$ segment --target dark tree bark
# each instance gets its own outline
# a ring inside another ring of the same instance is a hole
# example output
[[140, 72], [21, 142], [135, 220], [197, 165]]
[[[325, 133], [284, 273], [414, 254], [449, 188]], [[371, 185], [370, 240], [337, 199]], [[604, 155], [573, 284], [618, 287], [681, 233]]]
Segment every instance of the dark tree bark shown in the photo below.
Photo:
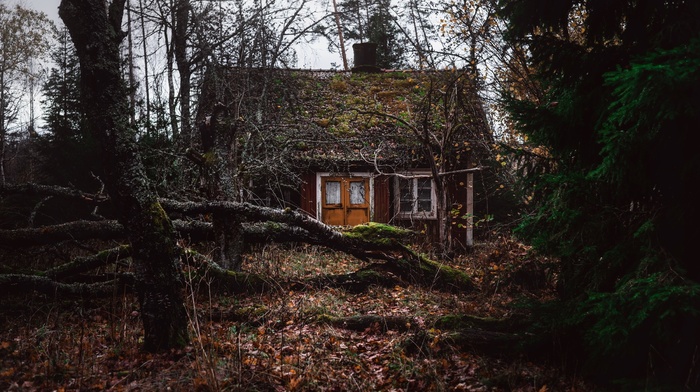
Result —
[[185, 149], [191, 146], [192, 142], [191, 108], [190, 101], [192, 69], [192, 62], [188, 59], [187, 50], [187, 29], [190, 23], [190, 14], [191, 6], [189, 0], [177, 0], [172, 11], [173, 15], [172, 19], [173, 23], [173, 45], [175, 60], [179, 74], [179, 90], [181, 111], [180, 132], [180, 144]]
[[144, 329], [144, 349], [151, 351], [163, 350], [184, 345], [187, 341], [187, 320], [183, 299], [183, 283], [172, 222], [161, 207], [154, 193], [150, 187], [135, 144], [135, 130], [130, 122], [129, 93], [120, 71], [119, 45], [124, 37], [121, 27], [125, 0], [62, 0], [59, 9], [59, 14], [69, 31], [76, 48], [81, 68], [81, 93], [90, 131], [100, 143], [105, 162], [105, 180], [109, 194], [119, 214], [119, 220], [127, 230], [127, 237], [132, 246], [135, 266], [135, 285], [138, 292]]
[[119, 291], [127, 292], [132, 279], [130, 275], [125, 275], [119, 276], [115, 279], [104, 282], [92, 283], [66, 283], [58, 282], [48, 277], [33, 275], [11, 274], [2, 274], [0, 277], [0, 289], [4, 294], [23, 293], [33, 290], [49, 296], [61, 296], [85, 298], [107, 297], [112, 296]]
[[[236, 129], [235, 125], [227, 126], [219, 119], [224, 109], [223, 105], [217, 104], [210, 116], [200, 124], [199, 128], [204, 156], [205, 184], [206, 195], [209, 200], [226, 201], [236, 201], [237, 197], [236, 180], [232, 162], [235, 162], [234, 152], [235, 148]], [[213, 213], [213, 226], [216, 244], [214, 260], [224, 268], [240, 272], [242, 265], [243, 235], [241, 223], [236, 214], [226, 213]]]

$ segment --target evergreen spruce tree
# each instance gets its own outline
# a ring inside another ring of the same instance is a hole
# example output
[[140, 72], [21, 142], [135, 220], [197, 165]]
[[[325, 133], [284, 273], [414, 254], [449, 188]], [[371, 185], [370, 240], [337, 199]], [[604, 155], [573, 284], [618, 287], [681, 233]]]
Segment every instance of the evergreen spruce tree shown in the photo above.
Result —
[[397, 22], [395, 17], [389, 13], [388, 7], [379, 7], [374, 14], [370, 16], [367, 27], [368, 41], [373, 42], [377, 44], [377, 66], [386, 69], [396, 69], [405, 66], [405, 55], [404, 44], [401, 39], [401, 33], [396, 24]]
[[532, 141], [546, 147], [555, 170], [544, 173], [531, 173], [524, 180], [539, 203], [517, 233], [534, 244], [539, 251], [559, 256], [562, 260], [561, 291], [569, 312], [560, 312], [555, 321], [576, 331], [587, 356], [588, 370], [606, 380], [627, 379], [634, 390], [633, 379], [647, 378], [644, 384], [699, 389], [698, 370], [697, 352], [700, 346], [700, 266], [690, 249], [698, 234], [698, 205], [690, 188], [700, 180], [700, 158], [692, 150], [691, 135], [696, 132], [700, 113], [700, 38], [696, 26], [700, 13], [699, 2], [678, 0], [549, 2], [542, 0], [502, 1], [502, 13], [509, 22], [509, 39], [527, 45], [548, 97], [542, 103], [506, 98], [512, 117]]
[[57, 32], [56, 45], [51, 54], [54, 64], [43, 87], [44, 99], [42, 103], [44, 108], [45, 134], [42, 138], [40, 146], [43, 159], [43, 170], [49, 182], [61, 185], [71, 184], [86, 191], [93, 191], [97, 183], [93, 177], [100, 175], [100, 161], [95, 143], [89, 132], [84, 130], [84, 119], [80, 97], [80, 72], [78, 59], [66, 29]]
[[402, 68], [405, 64], [405, 49], [406, 44], [402, 38], [402, 34], [397, 25], [397, 17], [390, 12], [391, 0], [345, 0], [339, 4], [345, 37], [356, 42], [371, 42], [377, 44], [377, 66], [387, 69]]

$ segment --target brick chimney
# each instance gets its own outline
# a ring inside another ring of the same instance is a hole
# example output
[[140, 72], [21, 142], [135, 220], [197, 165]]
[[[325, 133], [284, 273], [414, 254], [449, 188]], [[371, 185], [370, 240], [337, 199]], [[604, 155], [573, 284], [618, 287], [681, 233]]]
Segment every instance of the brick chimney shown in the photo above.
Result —
[[377, 43], [366, 42], [364, 43], [357, 43], [353, 44], [354, 63], [354, 67], [352, 68], [352, 72], [381, 72], [381, 68], [376, 65], [376, 59]]

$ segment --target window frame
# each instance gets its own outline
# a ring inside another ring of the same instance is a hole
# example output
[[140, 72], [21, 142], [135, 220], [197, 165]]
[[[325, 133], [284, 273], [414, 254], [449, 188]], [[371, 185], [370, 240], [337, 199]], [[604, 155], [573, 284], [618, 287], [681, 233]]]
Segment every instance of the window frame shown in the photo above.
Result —
[[[404, 172], [399, 175], [395, 176], [393, 183], [394, 197], [394, 205], [395, 217], [399, 219], [413, 219], [432, 220], [437, 219], [437, 213], [436, 208], [437, 204], [436, 189], [436, 184], [429, 171], [413, 171], [409, 172]], [[418, 179], [430, 179], [430, 197], [431, 207], [430, 211], [418, 211], [419, 200], [418, 197]], [[412, 202], [412, 211], [401, 211], [401, 180], [407, 181], [411, 181]]]

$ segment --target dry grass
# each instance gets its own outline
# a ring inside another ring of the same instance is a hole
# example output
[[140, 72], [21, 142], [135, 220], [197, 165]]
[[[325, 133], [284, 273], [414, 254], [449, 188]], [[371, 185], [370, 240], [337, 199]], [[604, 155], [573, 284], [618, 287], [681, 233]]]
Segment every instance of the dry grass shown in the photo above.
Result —
[[[277, 288], [265, 293], [230, 296], [214, 294], [206, 278], [190, 275], [187, 280], [187, 304], [192, 341], [184, 350], [156, 355], [141, 352], [139, 317], [135, 299], [131, 296], [121, 296], [99, 301], [52, 301], [39, 295], [24, 299], [5, 299], [0, 302], [0, 390], [62, 390], [285, 391], [454, 391], [586, 391], [585, 384], [554, 367], [519, 357], [489, 357], [457, 349], [445, 337], [445, 332], [432, 328], [432, 322], [441, 315], [459, 313], [496, 317], [507, 315], [511, 310], [508, 304], [520, 295], [542, 298], [552, 296], [551, 285], [556, 277], [547, 260], [532, 258], [524, 246], [509, 240], [478, 246], [473, 253], [453, 261], [451, 265], [470, 273], [480, 285], [481, 291], [469, 295], [438, 292], [412, 286], [374, 287], [363, 293], [352, 293], [338, 289], [297, 292]], [[299, 279], [320, 275], [352, 272], [363, 265], [358, 260], [314, 247], [267, 246], [256, 250], [246, 257], [246, 271], [263, 274], [274, 280]], [[416, 323], [405, 331], [385, 330], [376, 324], [362, 331], [350, 331], [324, 322], [326, 316], [351, 316], [365, 314], [408, 316]], [[246, 314], [242, 319], [218, 319], [221, 314]]]

